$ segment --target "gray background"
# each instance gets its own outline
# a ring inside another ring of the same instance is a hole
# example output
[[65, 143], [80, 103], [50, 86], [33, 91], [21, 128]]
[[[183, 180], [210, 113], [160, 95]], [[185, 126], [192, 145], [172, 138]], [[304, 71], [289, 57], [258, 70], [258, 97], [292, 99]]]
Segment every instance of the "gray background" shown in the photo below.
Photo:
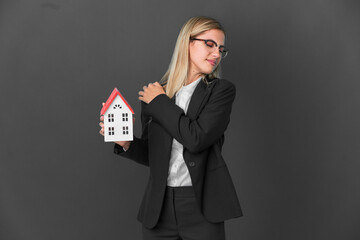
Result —
[[238, 1], [202, 0], [127, 1], [79, 0], [46, 1], [42, 0], [0, 0], [0, 146], [0, 240], [141, 239], [141, 226], [135, 219], [148, 175], [147, 168], [112, 154], [113, 144], [105, 143], [98, 133], [99, 111], [114, 87], [118, 87], [136, 112], [135, 135], [140, 135], [140, 108], [137, 93], [143, 85], [159, 80], [167, 69], [179, 29], [188, 18], [198, 15], [207, 15], [220, 19], [227, 31], [226, 44], [231, 52], [223, 62], [223, 77], [233, 82], [237, 88], [237, 97], [233, 106], [232, 119], [225, 137], [224, 156], [230, 169], [245, 216], [226, 222], [228, 239], [261, 240], [360, 239], [360, 162], [360, 82], [360, 47], [360, 1], [313, 0], [309, 1], [251, 0]]

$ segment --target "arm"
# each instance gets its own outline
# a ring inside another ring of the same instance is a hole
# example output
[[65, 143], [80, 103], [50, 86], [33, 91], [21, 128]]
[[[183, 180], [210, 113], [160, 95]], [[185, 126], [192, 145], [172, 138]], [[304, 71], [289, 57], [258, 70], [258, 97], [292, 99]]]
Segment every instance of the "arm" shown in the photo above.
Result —
[[151, 116], [153, 121], [158, 123], [165, 128], [167, 132], [191, 152], [198, 152], [202, 151], [213, 144], [222, 136], [226, 129], [230, 120], [230, 116], [233, 102], [235, 98], [236, 90], [233, 84], [225, 80], [221, 80], [214, 87], [208, 101], [196, 120], [192, 120], [186, 116], [183, 110], [179, 107], [164, 94], [157, 95], [144, 109], [146, 114]]
[[134, 136], [133, 140], [130, 144], [129, 148], [125, 151], [124, 152], [123, 147], [115, 143], [114, 149], [114, 153], [118, 155], [132, 160], [140, 164], [147, 166], [149, 166], [148, 153], [148, 129], [149, 119], [144, 117], [143, 111], [141, 111], [142, 133], [141, 139]]

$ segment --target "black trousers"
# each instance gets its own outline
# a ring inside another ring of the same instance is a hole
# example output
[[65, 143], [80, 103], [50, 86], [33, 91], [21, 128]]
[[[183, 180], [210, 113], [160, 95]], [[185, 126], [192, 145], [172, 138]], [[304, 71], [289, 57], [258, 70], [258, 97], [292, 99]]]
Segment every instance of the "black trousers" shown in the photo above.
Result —
[[168, 186], [166, 190], [165, 199], [159, 220], [156, 226], [152, 229], [148, 229], [144, 226], [142, 227], [143, 235], [143, 240], [219, 240], [225, 240], [225, 235], [224, 222], [216, 223], [210, 223], [202, 215], [196, 202], [193, 187], [170, 187]]

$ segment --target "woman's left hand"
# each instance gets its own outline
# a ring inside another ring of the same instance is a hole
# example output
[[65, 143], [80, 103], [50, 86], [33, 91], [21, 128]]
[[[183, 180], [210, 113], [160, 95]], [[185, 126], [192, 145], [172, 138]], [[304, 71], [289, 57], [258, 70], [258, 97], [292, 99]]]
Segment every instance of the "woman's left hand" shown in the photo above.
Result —
[[144, 86], [143, 89], [143, 91], [139, 91], [139, 100], [143, 101], [148, 104], [149, 103], [156, 97], [161, 94], [165, 94], [165, 92], [162, 86], [157, 82], [153, 83], [149, 83], [148, 86]]

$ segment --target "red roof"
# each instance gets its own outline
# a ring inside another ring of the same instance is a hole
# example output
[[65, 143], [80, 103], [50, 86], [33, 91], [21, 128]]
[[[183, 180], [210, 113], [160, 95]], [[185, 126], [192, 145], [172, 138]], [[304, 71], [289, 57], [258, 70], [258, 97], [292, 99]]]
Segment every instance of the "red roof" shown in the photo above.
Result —
[[134, 113], [134, 112], [130, 105], [129, 105], [125, 99], [120, 93], [117, 88], [114, 88], [113, 92], [111, 94], [104, 105], [103, 106], [100, 113], [102, 115], [104, 115], [107, 110], [115, 98], [115, 97], [119, 95], [119, 96], [130, 110], [132, 113], [133, 115]]

